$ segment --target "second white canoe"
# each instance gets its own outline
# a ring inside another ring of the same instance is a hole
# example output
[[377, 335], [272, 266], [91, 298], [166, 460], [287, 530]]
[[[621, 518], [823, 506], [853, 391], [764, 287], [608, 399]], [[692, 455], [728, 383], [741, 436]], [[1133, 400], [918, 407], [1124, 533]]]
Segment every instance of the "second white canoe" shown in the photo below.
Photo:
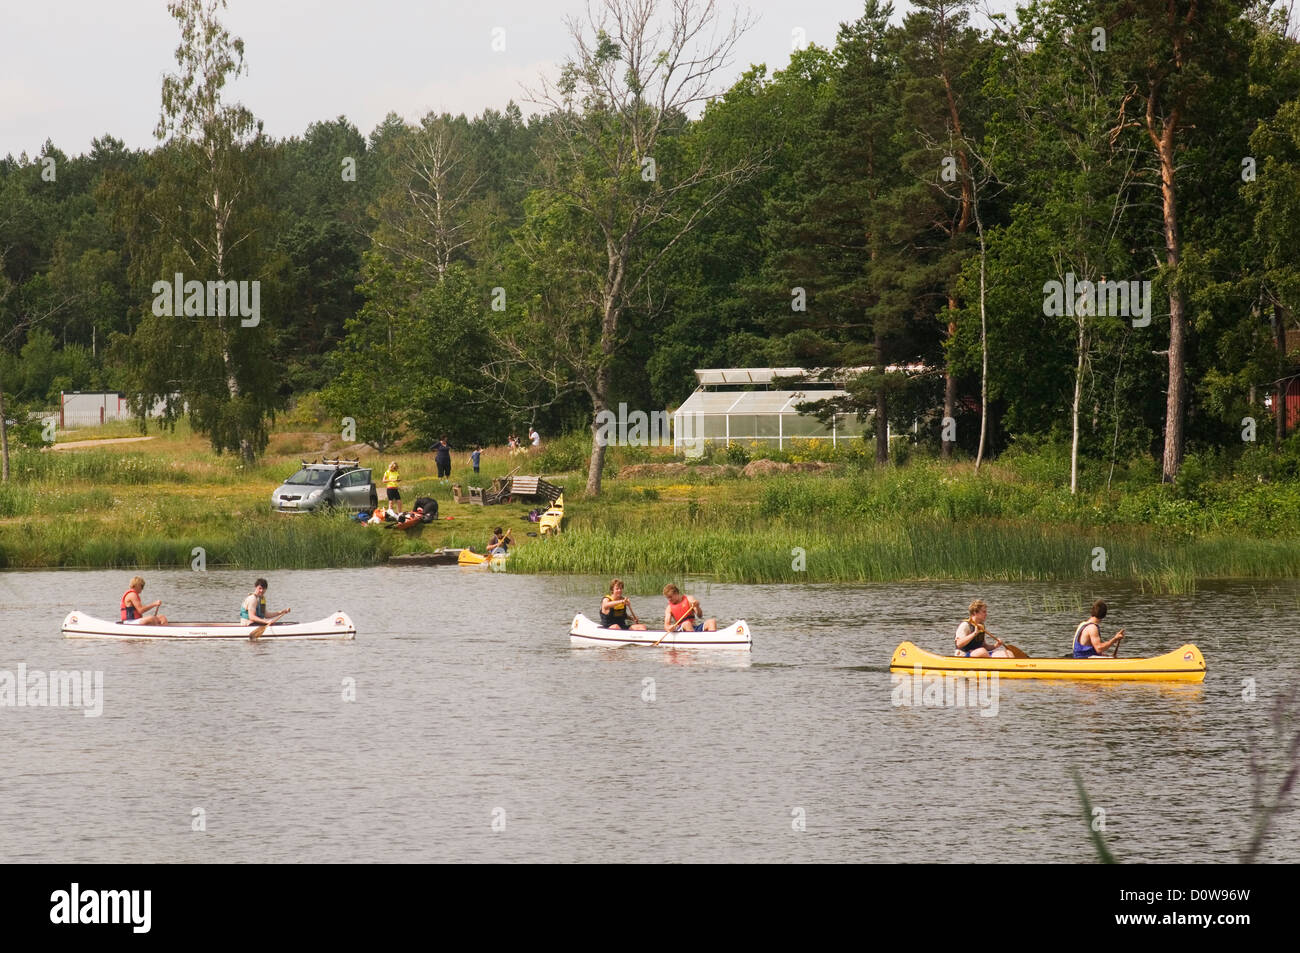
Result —
[[729, 627], [712, 632], [689, 632], [681, 631], [665, 634], [663, 630], [625, 630], [604, 628], [580, 613], [574, 617], [570, 633], [571, 645], [611, 647], [625, 645], [637, 645], [679, 648], [723, 648], [745, 650], [752, 650], [752, 638], [750, 629], [745, 620], [738, 620]]

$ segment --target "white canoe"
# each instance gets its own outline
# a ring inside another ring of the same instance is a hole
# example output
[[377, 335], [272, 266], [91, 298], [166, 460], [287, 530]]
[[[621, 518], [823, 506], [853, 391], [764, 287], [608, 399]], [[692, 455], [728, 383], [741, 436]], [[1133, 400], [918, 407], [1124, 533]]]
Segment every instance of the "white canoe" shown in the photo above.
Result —
[[[79, 611], [72, 611], [64, 620], [62, 631], [64, 638], [128, 640], [245, 640], [259, 627], [245, 623], [203, 622], [173, 622], [166, 625], [146, 625], [99, 619]], [[325, 618], [312, 622], [296, 622], [280, 621], [267, 626], [257, 641], [302, 640], [354, 640], [356, 632], [353, 622], [345, 612], [339, 611]]]
[[603, 646], [640, 645], [679, 648], [722, 648], [748, 650], [752, 648], [751, 632], [745, 620], [738, 620], [729, 627], [712, 632], [689, 632], [681, 631], [665, 634], [664, 630], [625, 630], [604, 628], [580, 613], [574, 617], [570, 632], [571, 644], [577, 646]]

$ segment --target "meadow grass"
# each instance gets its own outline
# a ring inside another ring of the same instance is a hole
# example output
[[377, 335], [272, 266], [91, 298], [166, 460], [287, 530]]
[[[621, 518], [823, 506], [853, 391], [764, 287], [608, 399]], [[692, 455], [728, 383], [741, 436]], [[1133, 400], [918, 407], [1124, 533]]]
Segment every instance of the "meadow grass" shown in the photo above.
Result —
[[[923, 580], [1127, 580], [1155, 592], [1193, 592], [1198, 579], [1300, 576], [1300, 483], [1224, 478], [1164, 486], [1141, 471], [1108, 487], [1094, 474], [1073, 497], [1058, 479], [1059, 460], [1049, 454], [996, 461], [976, 473], [971, 465], [916, 458], [905, 466], [871, 467], [863, 455], [842, 454], [834, 472], [743, 478], [737, 468], [718, 472], [689, 467], [670, 475], [619, 479], [619, 465], [672, 459], [659, 452], [614, 453], [601, 498], [586, 500], [580, 440], [559, 441], [541, 453], [513, 454], [489, 447], [476, 479], [461, 451], [453, 453], [453, 480], [439, 481], [428, 453], [357, 453], [377, 480], [390, 459], [399, 462], [406, 508], [420, 495], [438, 499], [442, 520], [409, 532], [359, 526], [343, 514], [286, 516], [269, 511], [270, 493], [305, 459], [338, 456], [325, 450], [330, 434], [277, 431], [266, 456], [251, 467], [212, 450], [184, 425], [146, 442], [52, 452], [16, 449], [11, 460], [13, 479], [0, 487], [0, 567], [189, 567], [200, 548], [208, 566], [259, 569], [370, 565], [396, 555], [448, 546], [481, 549], [495, 526], [511, 527], [517, 544], [510, 571], [628, 575], [663, 579], [699, 574], [735, 582], [844, 582]], [[529, 539], [537, 526], [519, 519], [531, 506], [461, 507], [451, 501], [451, 482], [484, 486], [511, 471], [544, 474], [567, 487], [565, 531], [556, 539]]]

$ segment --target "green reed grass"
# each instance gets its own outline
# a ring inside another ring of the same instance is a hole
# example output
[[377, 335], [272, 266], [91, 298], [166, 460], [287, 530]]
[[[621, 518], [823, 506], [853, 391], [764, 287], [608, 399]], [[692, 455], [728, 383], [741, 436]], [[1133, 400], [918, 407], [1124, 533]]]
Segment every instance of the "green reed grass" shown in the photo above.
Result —
[[[1285, 540], [1196, 539], [1171, 542], [1152, 530], [1133, 529], [1095, 536], [1081, 534], [1070, 528], [1003, 522], [978, 525], [929, 522], [847, 524], [833, 527], [824, 522], [744, 524], [726, 507], [704, 508], [697, 520], [654, 518], [634, 513], [612, 514], [572, 528], [560, 536], [520, 548], [511, 562], [512, 571], [611, 574], [634, 573], [707, 574], [723, 582], [859, 582], [917, 580], [1050, 581], [1097, 582], [1103, 579], [1137, 581], [1148, 591], [1172, 593], [1194, 592], [1197, 578], [1278, 577], [1300, 574], [1300, 542]], [[1095, 546], [1107, 549], [1106, 572], [1093, 571]]]

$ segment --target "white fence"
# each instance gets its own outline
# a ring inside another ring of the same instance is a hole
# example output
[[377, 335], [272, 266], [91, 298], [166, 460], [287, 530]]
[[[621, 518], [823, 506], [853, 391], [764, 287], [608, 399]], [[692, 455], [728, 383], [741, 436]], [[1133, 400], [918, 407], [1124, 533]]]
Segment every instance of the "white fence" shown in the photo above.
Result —
[[[126, 396], [119, 392], [61, 392], [60, 429], [100, 425], [108, 421], [128, 419], [131, 415]], [[159, 400], [148, 416], [155, 417], [161, 416], [165, 401]]]

